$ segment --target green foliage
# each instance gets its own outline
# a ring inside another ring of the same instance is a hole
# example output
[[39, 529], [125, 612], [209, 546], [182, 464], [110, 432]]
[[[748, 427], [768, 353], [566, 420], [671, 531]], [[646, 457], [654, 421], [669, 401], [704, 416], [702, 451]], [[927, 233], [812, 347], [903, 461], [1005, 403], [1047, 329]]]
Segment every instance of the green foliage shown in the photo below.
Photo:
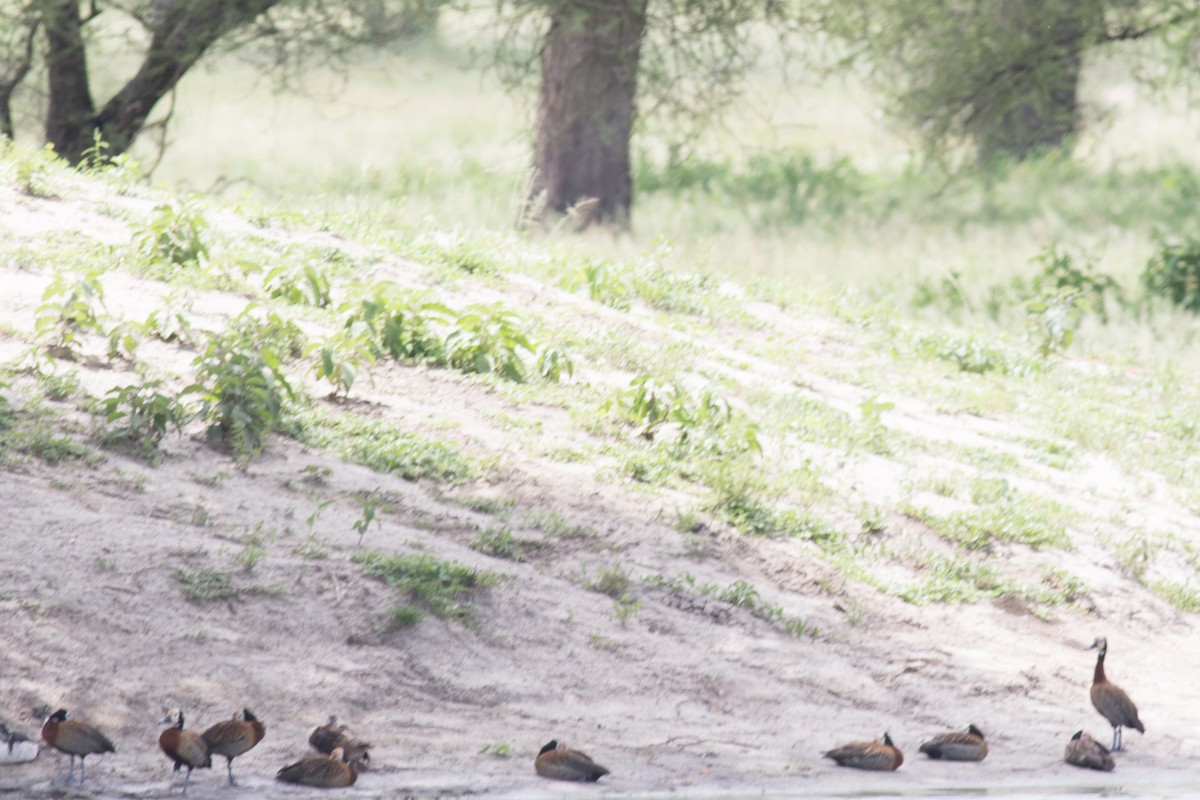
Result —
[[910, 510], [944, 538], [958, 543], [970, 550], [992, 551], [995, 542], [1021, 543], [1035, 549], [1044, 547], [1069, 548], [1070, 542], [1064, 526], [1053, 509], [1014, 497], [976, 509], [954, 513], [941, 517], [916, 509]]
[[537, 367], [539, 375], [545, 380], [552, 383], [561, 383], [565, 379], [573, 377], [575, 369], [574, 359], [569, 345], [565, 343], [550, 343], [539, 348], [537, 356]]
[[80, 273], [57, 273], [43, 292], [41, 305], [37, 308], [35, 316], [35, 334], [51, 351], [72, 357], [81, 335], [87, 333], [104, 334], [104, 288], [100, 278], [104, 271], [97, 267]]
[[615, 564], [601, 570], [599, 574], [595, 580], [586, 582], [589, 589], [606, 595], [617, 601], [627, 593], [631, 583], [630, 573], [619, 564]]
[[282, 370], [282, 359], [275, 347], [280, 343], [278, 330], [269, 324], [256, 332], [245, 324], [228, 333], [210, 335], [205, 349], [193, 362], [196, 368], [196, 382], [183, 391], [199, 395], [201, 404], [199, 417], [207, 423], [209, 439], [228, 444], [239, 463], [244, 465], [261, 451], [269, 435], [282, 424], [285, 404], [294, 398], [294, 393]]
[[620, 310], [628, 310], [630, 306], [630, 299], [632, 292], [621, 270], [610, 261], [593, 261], [584, 265], [582, 272], [583, 280], [588, 290], [588, 296], [592, 300]]
[[344, 304], [339, 310], [344, 319], [344, 329], [354, 332], [364, 325], [369, 332], [377, 357], [385, 354], [402, 361], [437, 364], [444, 364], [446, 360], [444, 344], [434, 328], [444, 325], [453, 314], [450, 309], [440, 304], [428, 301], [423, 294], [398, 290], [391, 283], [381, 282], [372, 286], [361, 299]]
[[385, 582], [399, 593], [406, 596], [440, 618], [460, 620], [467, 624], [472, 624], [475, 616], [469, 601], [476, 590], [493, 586], [499, 581], [494, 574], [471, 569], [453, 561], [443, 561], [426, 554], [414, 554], [399, 556], [389, 556], [371, 552], [355, 555], [355, 560], [362, 564], [367, 574]]
[[357, 330], [347, 329], [331, 335], [321, 343], [315, 343], [309, 347], [307, 355], [317, 354], [314, 370], [316, 378], [328, 380], [334, 387], [334, 396], [340, 394], [343, 398], [347, 397], [363, 365], [372, 366], [375, 362], [374, 350], [367, 337], [368, 332], [360, 325]]
[[377, 525], [376, 516], [380, 506], [380, 488], [378, 487], [362, 498], [362, 516], [352, 524], [353, 529], [359, 534], [358, 544], [361, 548], [363, 539], [373, 523]]
[[625, 421], [640, 427], [639, 435], [646, 439], [664, 442], [674, 457], [681, 458], [691, 453], [726, 456], [744, 453], [762, 453], [757, 435], [758, 425], [710, 388], [696, 396], [677, 384], [659, 381], [649, 374], [642, 374], [631, 380], [629, 388], [616, 394], [600, 406], [603, 413], [615, 412]]
[[454, 367], [466, 373], [490, 374], [494, 373], [507, 380], [519, 383], [526, 382], [527, 368], [522, 353], [535, 354], [537, 347], [522, 330], [522, 320], [517, 314], [498, 305], [472, 305], [456, 316], [452, 324], [453, 329], [445, 339], [445, 347], [449, 363]]
[[1010, 589], [999, 577], [992, 567], [961, 558], [952, 558], [934, 554], [928, 561], [925, 567], [924, 580], [901, 591], [899, 595], [904, 601], [917, 605], [936, 603], [958, 604], [971, 603], [983, 596], [994, 597], [1004, 593]]
[[124, 440], [146, 449], [155, 449], [171, 428], [180, 433], [191, 415], [175, 394], [166, 394], [160, 391], [163, 385], [162, 380], [149, 380], [137, 385], [118, 386], [110, 389], [99, 405], [107, 426], [105, 437], [109, 441]]
[[1158, 595], [1177, 608], [1188, 613], [1200, 613], [1200, 590], [1188, 583], [1179, 583], [1167, 580], [1161, 580], [1154, 583], [1151, 588]]
[[644, 156], [636, 165], [635, 182], [639, 191], [648, 194], [667, 193], [680, 196], [702, 194], [736, 213], [745, 214], [757, 225], [803, 224], [811, 219], [829, 219], [841, 217], [860, 204], [867, 187], [867, 178], [845, 157], [823, 164], [806, 151], [789, 149], [753, 155], [740, 165], [728, 158], [708, 161], [697, 158], [657, 166]]
[[232, 585], [228, 574], [212, 570], [191, 571], [178, 569], [172, 572], [172, 578], [181, 585], [185, 597], [189, 600], [195, 602], [205, 602], [226, 599], [236, 596], [237, 592]]
[[471, 549], [493, 557], [519, 562], [524, 561], [529, 551], [538, 547], [539, 543], [515, 537], [507, 527], [492, 527], [481, 532], [469, 545]]
[[1176, 306], [1193, 313], [1200, 313], [1200, 239], [1189, 237], [1182, 243], [1171, 243], [1160, 237], [1158, 241], [1158, 251], [1148, 262], [1140, 277], [1140, 281], [1148, 295], [1167, 299]]
[[40, 151], [18, 151], [18, 156], [15, 160], [18, 190], [31, 197], [46, 198], [53, 198], [57, 196], [53, 189], [53, 175], [65, 171], [66, 163], [59, 158], [51, 144], [46, 144]]
[[169, 277], [182, 268], [200, 265], [209, 258], [209, 251], [201, 235], [209, 225], [202, 213], [186, 200], [159, 205], [155, 207], [149, 220], [145, 224], [135, 228], [134, 239], [138, 253], [144, 258], [150, 275], [156, 277]]
[[950, 363], [963, 372], [982, 374], [993, 372], [1003, 375], [1023, 376], [1039, 371], [1042, 367], [1035, 361], [1001, 347], [993, 345], [976, 335], [960, 336], [947, 333], [934, 333], [919, 337], [915, 343], [916, 351], [926, 358], [935, 358]]
[[324, 309], [332, 304], [331, 286], [328, 275], [315, 264], [307, 263], [296, 265], [289, 261], [268, 271], [264, 279], [264, 286], [269, 296], [294, 305], [306, 305]]
[[332, 450], [344, 458], [379, 472], [397, 474], [409, 480], [427, 477], [451, 481], [465, 480], [476, 475], [476, 469], [468, 459], [449, 445], [424, 439], [380, 420], [349, 413], [330, 415], [317, 409], [296, 413], [289, 421], [289, 433], [308, 445]]

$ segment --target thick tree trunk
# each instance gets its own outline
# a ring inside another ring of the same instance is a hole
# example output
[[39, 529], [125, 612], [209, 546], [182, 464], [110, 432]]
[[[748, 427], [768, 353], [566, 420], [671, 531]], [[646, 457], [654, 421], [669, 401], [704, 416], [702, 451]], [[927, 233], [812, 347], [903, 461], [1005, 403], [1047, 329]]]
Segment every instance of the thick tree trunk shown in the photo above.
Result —
[[632, 199], [630, 141], [635, 118], [639, 56], [646, 23], [646, 0], [565, 0], [554, 7], [542, 57], [543, 74], [535, 136], [534, 175], [530, 206], [541, 211], [562, 213], [574, 208], [582, 225], [603, 221], [627, 225]]
[[979, 160], [986, 164], [1002, 158], [1023, 159], [1047, 149], [1068, 145], [1081, 123], [1078, 92], [1084, 50], [1098, 13], [1094, 4], [1086, 0], [1062, 4], [1033, 0], [1010, 0], [996, 5], [999, 28], [1016, 42], [1016, 57], [992, 86], [982, 88], [972, 124]]
[[47, 44], [46, 59], [49, 97], [45, 129], [47, 141], [53, 144], [59, 155], [74, 163], [79, 161], [84, 151], [92, 145], [92, 132], [95, 109], [88, 83], [88, 72], [82, 30], [83, 25], [78, 0], [44, 0], [42, 7], [42, 22], [45, 28]]
[[138, 73], [97, 113], [88, 89], [88, 77], [78, 0], [44, 0], [43, 20], [47, 33], [47, 60], [50, 96], [46, 128], [47, 141], [53, 144], [59, 155], [73, 164], [81, 161], [85, 151], [93, 145], [93, 137], [98, 131], [113, 155], [127, 152], [154, 107], [218, 39], [237, 28], [250, 23], [281, 0], [154, 0], [148, 16], [152, 39]]

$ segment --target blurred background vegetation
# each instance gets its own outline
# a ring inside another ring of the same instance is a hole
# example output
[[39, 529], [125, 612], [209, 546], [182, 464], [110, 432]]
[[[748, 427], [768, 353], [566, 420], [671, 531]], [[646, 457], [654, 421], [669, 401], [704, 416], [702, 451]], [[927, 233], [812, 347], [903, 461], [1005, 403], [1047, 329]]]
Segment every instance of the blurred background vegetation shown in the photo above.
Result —
[[[110, 158], [128, 148], [155, 182], [235, 200], [302, 209], [338, 224], [414, 232], [519, 230], [619, 260], [653, 252], [667, 267], [808, 291], [832, 291], [965, 325], [1030, 330], [1041, 349], [1065, 349], [1083, 327], [1092, 346], [1138, 358], [1164, 340], [1191, 353], [1200, 274], [1195, 88], [1200, 9], [1166, 0], [1007, 3], [922, 0], [824, 3], [520, 0], [485, 6], [417, 0], [255, 0], [144, 0], [117, 4], [49, 0], [9, 6], [0, 19], [5, 45], [0, 96], [16, 140], [49, 140], [71, 161]], [[618, 47], [637, 74], [634, 97], [601, 97]], [[626, 102], [634, 103], [628, 131], [605, 123]], [[591, 95], [547, 98], [585, 83]], [[575, 64], [553, 60], [566, 42]]]

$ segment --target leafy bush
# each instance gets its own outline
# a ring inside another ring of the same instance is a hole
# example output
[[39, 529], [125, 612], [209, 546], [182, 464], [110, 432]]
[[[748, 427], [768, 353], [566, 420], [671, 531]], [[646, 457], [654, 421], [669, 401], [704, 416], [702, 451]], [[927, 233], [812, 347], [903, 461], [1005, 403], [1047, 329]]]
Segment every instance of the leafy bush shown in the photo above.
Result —
[[197, 369], [196, 382], [184, 392], [200, 394], [201, 405], [199, 416], [208, 423], [208, 438], [228, 443], [239, 463], [245, 464], [260, 452], [268, 436], [280, 426], [285, 403], [294, 398], [294, 393], [282, 370], [281, 357], [273, 346], [272, 328], [268, 326], [258, 336], [242, 328], [223, 335], [210, 335], [206, 349], [193, 362]]
[[488, 374], [495, 373], [508, 380], [519, 383], [525, 382], [527, 367], [521, 353], [535, 354], [537, 347], [521, 329], [522, 321], [517, 314], [498, 305], [474, 305], [468, 307], [453, 320], [453, 329], [445, 339], [445, 347], [449, 362], [454, 367], [466, 373]]
[[35, 330], [37, 337], [56, 353], [71, 357], [81, 334], [88, 333], [104, 334], [104, 289], [100, 279], [102, 271], [99, 267], [80, 273], [58, 273], [43, 292], [42, 303], [36, 310], [35, 321]]
[[445, 363], [445, 348], [435, 328], [444, 324], [454, 314], [450, 309], [440, 304], [428, 301], [423, 294], [400, 291], [390, 284], [381, 282], [371, 287], [366, 296], [354, 302], [344, 304], [339, 310], [345, 315], [344, 327], [349, 331], [364, 325], [370, 332], [373, 345], [377, 349], [376, 356], [388, 355], [399, 360], [439, 364]]
[[312, 263], [296, 266], [290, 262], [276, 267], [268, 272], [264, 279], [264, 285], [269, 296], [296, 305], [306, 305], [321, 308], [327, 308], [332, 302], [330, 282], [327, 274]]
[[169, 203], [156, 206], [148, 222], [135, 231], [135, 244], [140, 255], [144, 257], [151, 268], [150, 273], [163, 277], [179, 268], [196, 265], [209, 258], [209, 251], [201, 235], [208, 225], [204, 216], [187, 202], [181, 202], [177, 204]]
[[639, 434], [645, 439], [665, 441], [677, 459], [691, 452], [701, 452], [714, 455], [729, 455], [747, 452], [761, 453], [761, 446], [757, 437], [757, 424], [738, 411], [726, 400], [711, 390], [706, 390], [696, 397], [677, 384], [659, 381], [649, 374], [642, 374], [631, 380], [629, 389], [620, 392], [603, 404], [602, 409], [606, 413], [614, 410], [625, 420], [641, 427]]
[[151, 380], [138, 385], [117, 386], [111, 389], [100, 403], [100, 409], [108, 426], [105, 439], [111, 440], [125, 440], [145, 448], [155, 448], [171, 427], [180, 432], [190, 416], [188, 411], [176, 396], [163, 393], [159, 391], [163, 384], [162, 380]]
[[1140, 280], [1148, 295], [1155, 297], [1164, 297], [1175, 305], [1193, 313], [1200, 313], [1200, 240], [1189, 237], [1182, 243], [1175, 245], [1160, 238], [1158, 252], [1150, 259], [1141, 275]]
[[359, 330], [344, 330], [327, 338], [324, 342], [310, 346], [309, 354], [316, 353], [318, 357], [314, 369], [317, 378], [328, 380], [334, 387], [334, 395], [340, 394], [346, 398], [363, 364], [370, 366], [376, 362], [373, 350], [365, 332], [360, 324]]

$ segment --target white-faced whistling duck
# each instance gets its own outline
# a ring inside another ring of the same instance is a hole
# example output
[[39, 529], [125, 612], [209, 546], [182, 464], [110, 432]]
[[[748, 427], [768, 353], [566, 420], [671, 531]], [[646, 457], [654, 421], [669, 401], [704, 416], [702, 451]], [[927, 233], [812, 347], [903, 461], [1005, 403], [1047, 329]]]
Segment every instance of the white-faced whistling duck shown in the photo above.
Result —
[[236, 785], [232, 772], [231, 764], [233, 759], [254, 747], [265, 735], [265, 727], [249, 709], [243, 708], [234, 714], [231, 719], [217, 723], [203, 732], [202, 736], [212, 755], [221, 755], [227, 757], [227, 768], [230, 785]]
[[889, 734], [885, 732], [880, 740], [869, 742], [854, 742], [824, 753], [823, 757], [833, 759], [838, 765], [867, 770], [886, 771], [896, 770], [903, 762], [903, 755], [890, 738]]
[[171, 709], [160, 723], [171, 725], [161, 733], [159, 739], [159, 747], [174, 763], [174, 771], [178, 772], [181, 767], [186, 766], [187, 770], [181, 794], [186, 796], [191, 773], [194, 768], [211, 768], [212, 762], [209, 747], [201, 735], [192, 730], [184, 730], [184, 715], [181, 709]]
[[344, 787], [353, 785], [357, 778], [357, 772], [353, 764], [344, 761], [345, 754], [341, 748], [334, 748], [330, 755], [318, 755], [310, 756], [279, 770], [275, 779], [285, 782], [313, 787], [326, 788]]
[[368, 767], [370, 758], [369, 751], [372, 745], [358, 739], [343, 725], [339, 725], [337, 716], [330, 716], [326, 724], [313, 730], [309, 738], [309, 742], [315, 749], [324, 754], [331, 754], [335, 748], [341, 748], [344, 753], [344, 760], [360, 769]]
[[65, 781], [69, 783], [73, 780], [75, 755], [80, 757], [80, 774], [79, 785], [82, 786], [85, 780], [85, 759], [87, 755], [114, 752], [115, 748], [112, 742], [96, 728], [86, 723], [75, 720], [67, 720], [67, 710], [59, 709], [48, 717], [42, 728], [42, 738], [52, 747], [70, 755], [70, 769]]
[[938, 735], [921, 745], [919, 751], [934, 759], [942, 759], [956, 761], [982, 761], [989, 751], [982, 732], [972, 723], [965, 731], [949, 732]]
[[39, 751], [38, 743], [31, 740], [24, 734], [11, 730], [4, 722], [0, 722], [0, 764], [13, 764], [29, 762], [35, 759]]
[[1125, 691], [1107, 680], [1104, 668], [1107, 646], [1105, 637], [1099, 637], [1086, 649], [1098, 649], [1098, 653], [1093, 682], [1090, 692], [1092, 702], [1097, 711], [1113, 726], [1113, 743], [1111, 749], [1119, 752], [1122, 748], [1122, 726], [1135, 729], [1144, 734], [1145, 729], [1138, 717], [1137, 709]]
[[1105, 771], [1112, 771], [1115, 765], [1114, 761], [1107, 749], [1088, 734], [1081, 730], [1074, 734], [1066, 747], [1064, 756], [1066, 763], [1079, 767]]
[[583, 782], [594, 782], [609, 773], [608, 769], [596, 763], [585, 753], [560, 746], [556, 740], [551, 740], [540, 751], [535, 760], [535, 771], [540, 776], [557, 780]]

